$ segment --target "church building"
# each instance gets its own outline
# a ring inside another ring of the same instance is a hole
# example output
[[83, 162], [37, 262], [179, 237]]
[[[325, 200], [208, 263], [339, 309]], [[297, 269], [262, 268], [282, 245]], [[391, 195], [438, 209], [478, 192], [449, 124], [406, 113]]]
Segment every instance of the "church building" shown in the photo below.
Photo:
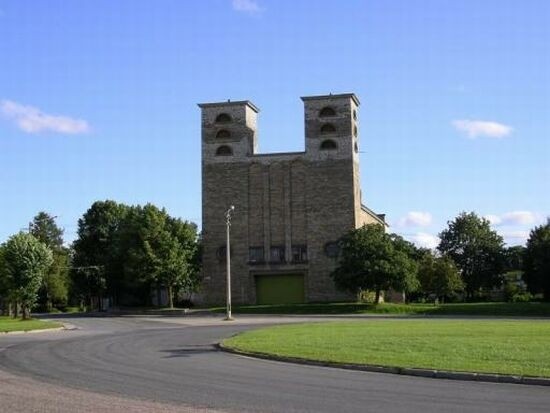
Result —
[[359, 174], [359, 128], [358, 115], [359, 99], [353, 94], [301, 97], [304, 104], [305, 138], [305, 152], [257, 153], [257, 120], [259, 109], [249, 101], [233, 101], [200, 104], [202, 125], [202, 197], [203, 283], [197, 300], [204, 304], [221, 304], [225, 302], [226, 280], [226, 224], [225, 213], [232, 204], [235, 208], [231, 222], [231, 240], [230, 247], [232, 300], [234, 304], [261, 304], [333, 301], [354, 298], [336, 289], [330, 275], [337, 263], [339, 238], [352, 229], [370, 223], [385, 225], [384, 215], [375, 213], [362, 204]]

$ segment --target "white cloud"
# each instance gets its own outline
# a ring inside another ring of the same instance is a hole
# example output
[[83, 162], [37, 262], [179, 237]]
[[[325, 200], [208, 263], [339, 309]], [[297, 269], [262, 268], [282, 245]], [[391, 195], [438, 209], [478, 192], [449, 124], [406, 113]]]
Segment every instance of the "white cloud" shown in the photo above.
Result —
[[492, 214], [489, 214], [484, 216], [484, 218], [488, 220], [491, 224], [496, 226], [501, 224], [502, 220], [500, 216]]
[[515, 211], [507, 213], [502, 215], [502, 225], [530, 225], [534, 224], [537, 220], [537, 215], [530, 211]]
[[536, 213], [529, 211], [513, 211], [499, 215], [495, 215], [489, 214], [484, 217], [490, 221], [492, 225], [499, 226], [509, 226], [528, 225], [532, 225], [539, 221], [540, 217]]
[[492, 121], [470, 120], [455, 120], [451, 123], [458, 131], [463, 132], [470, 138], [473, 139], [482, 136], [493, 138], [502, 138], [509, 135], [514, 130], [510, 126]]
[[407, 239], [415, 244], [419, 247], [425, 248], [434, 249], [438, 246], [440, 241], [439, 237], [426, 233], [422, 232], [418, 232], [418, 233], [411, 235], [406, 236]]
[[409, 212], [403, 217], [398, 221], [398, 226], [403, 227], [422, 227], [430, 225], [432, 221], [432, 217], [430, 213], [426, 212], [414, 211]]
[[506, 231], [500, 232], [500, 234], [508, 245], [524, 245], [529, 237], [530, 231], [527, 231], [519, 230], [517, 231]]
[[65, 116], [48, 114], [35, 107], [24, 105], [8, 100], [3, 100], [0, 104], [0, 110], [5, 117], [13, 120], [18, 127], [25, 132], [30, 133], [38, 133], [48, 131], [56, 132], [64, 134], [80, 134], [89, 132], [90, 128], [88, 124], [85, 120], [72, 118]]
[[260, 12], [264, 10], [259, 6], [257, 2], [253, 0], [232, 0], [232, 6], [234, 10], [251, 14], [261, 13]]

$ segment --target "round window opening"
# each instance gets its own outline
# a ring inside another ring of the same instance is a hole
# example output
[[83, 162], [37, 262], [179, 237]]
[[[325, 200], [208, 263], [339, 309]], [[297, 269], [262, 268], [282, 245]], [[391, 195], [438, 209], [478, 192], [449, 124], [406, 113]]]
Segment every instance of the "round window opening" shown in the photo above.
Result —
[[216, 156], [227, 156], [232, 155], [232, 151], [231, 147], [227, 146], [228, 145], [225, 145], [218, 147], [216, 151]]
[[340, 251], [340, 247], [338, 242], [329, 242], [325, 244], [325, 249], [324, 247], [325, 253], [326, 255], [331, 258], [335, 258], [339, 255]]
[[320, 148], [322, 150], [333, 150], [337, 149], [337, 145], [335, 141], [327, 139], [327, 140], [322, 141]]
[[[225, 262], [226, 260], [227, 254], [226, 256], [227, 249], [225, 245], [221, 245], [216, 251], [216, 256], [219, 262]], [[230, 254], [232, 257], [232, 249], [230, 249]]]
[[218, 123], [228, 123], [232, 121], [231, 116], [225, 113], [224, 113], [217, 115], [215, 122]]
[[335, 110], [331, 107], [325, 107], [320, 111], [319, 116], [322, 117], [329, 117], [336, 116], [336, 114]]

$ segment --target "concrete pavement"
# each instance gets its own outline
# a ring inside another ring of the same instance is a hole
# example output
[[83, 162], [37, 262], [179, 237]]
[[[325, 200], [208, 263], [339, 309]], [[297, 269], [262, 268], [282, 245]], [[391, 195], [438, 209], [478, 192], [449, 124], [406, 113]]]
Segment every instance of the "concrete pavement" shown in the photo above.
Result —
[[[546, 387], [491, 383], [462, 382], [335, 369], [316, 366], [304, 366], [242, 357], [218, 351], [214, 345], [223, 338], [260, 325], [285, 322], [321, 321], [326, 318], [306, 317], [239, 316], [236, 322], [223, 322], [220, 315], [193, 317], [78, 317], [66, 319], [79, 330], [38, 335], [0, 338], [0, 368], [14, 377], [24, 377], [62, 389], [68, 389], [125, 400], [129, 403], [137, 401], [160, 403], [169, 407], [259, 412], [360, 412], [371, 411], [408, 412], [412, 411], [435, 412], [445, 411], [504, 412], [546, 412], [550, 403], [550, 392]], [[61, 409], [40, 411], [72, 411], [60, 405]]]

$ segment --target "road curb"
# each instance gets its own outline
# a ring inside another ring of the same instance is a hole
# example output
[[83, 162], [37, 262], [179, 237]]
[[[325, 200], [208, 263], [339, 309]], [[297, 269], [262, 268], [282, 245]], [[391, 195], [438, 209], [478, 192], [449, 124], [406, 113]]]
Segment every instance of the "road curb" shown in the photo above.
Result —
[[68, 328], [64, 326], [60, 327], [59, 327], [43, 329], [16, 331], [0, 332], [0, 335], [8, 335], [27, 334], [58, 331], [69, 330], [75, 329], [73, 328]]
[[430, 369], [397, 367], [342, 363], [310, 360], [299, 358], [279, 356], [263, 353], [247, 352], [228, 347], [222, 343], [218, 343], [217, 348], [225, 352], [250, 357], [275, 361], [287, 362], [297, 364], [336, 368], [351, 370], [381, 373], [385, 373], [439, 379], [501, 383], [505, 383], [531, 385], [550, 386], [550, 378], [498, 374], [436, 370]]

